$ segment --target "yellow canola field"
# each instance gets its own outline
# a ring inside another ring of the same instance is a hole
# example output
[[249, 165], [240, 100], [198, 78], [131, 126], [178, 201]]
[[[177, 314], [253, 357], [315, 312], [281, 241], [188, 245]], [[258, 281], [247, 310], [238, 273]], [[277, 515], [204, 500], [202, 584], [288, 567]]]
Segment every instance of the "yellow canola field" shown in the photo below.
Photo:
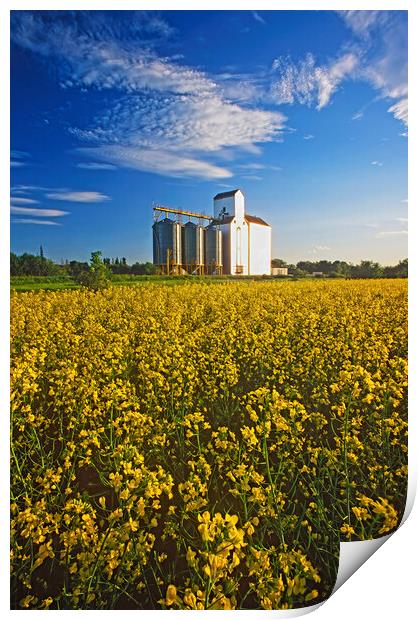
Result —
[[367, 539], [387, 534], [399, 525], [405, 501], [407, 474], [406, 401], [407, 379], [407, 281], [370, 281], [252, 282], [111, 288], [102, 293], [75, 291], [12, 294], [11, 304], [11, 512], [12, 608], [97, 609], [137, 608], [150, 609], [283, 609], [313, 604], [329, 596], [337, 573], [339, 540]]

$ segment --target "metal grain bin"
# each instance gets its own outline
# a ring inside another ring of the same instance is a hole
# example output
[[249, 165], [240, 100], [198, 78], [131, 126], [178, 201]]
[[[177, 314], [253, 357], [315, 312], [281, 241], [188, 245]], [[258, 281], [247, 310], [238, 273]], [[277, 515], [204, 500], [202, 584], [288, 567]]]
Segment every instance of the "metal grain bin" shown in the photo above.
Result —
[[211, 224], [205, 228], [205, 263], [206, 273], [209, 275], [218, 275], [222, 274], [222, 232], [218, 225]]
[[192, 222], [189, 222], [182, 227], [182, 258], [183, 268], [187, 270], [188, 273], [202, 273], [204, 269], [204, 231], [203, 227]]
[[179, 273], [181, 269], [182, 257], [182, 239], [181, 230], [182, 226], [177, 222], [166, 217], [165, 219], [154, 223], [153, 228], [153, 263], [158, 266], [163, 273]]

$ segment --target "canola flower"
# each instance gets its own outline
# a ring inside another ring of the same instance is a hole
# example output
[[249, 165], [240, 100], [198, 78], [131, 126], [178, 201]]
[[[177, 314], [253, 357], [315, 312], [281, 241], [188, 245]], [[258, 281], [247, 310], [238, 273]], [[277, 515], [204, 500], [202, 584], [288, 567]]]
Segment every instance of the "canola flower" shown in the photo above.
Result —
[[11, 547], [12, 607], [35, 609], [286, 609], [318, 602], [330, 595], [338, 567], [338, 541], [368, 539], [388, 534], [399, 525], [405, 501], [407, 474], [407, 282], [389, 281], [254, 282], [108, 289], [102, 293], [72, 291], [11, 294]]

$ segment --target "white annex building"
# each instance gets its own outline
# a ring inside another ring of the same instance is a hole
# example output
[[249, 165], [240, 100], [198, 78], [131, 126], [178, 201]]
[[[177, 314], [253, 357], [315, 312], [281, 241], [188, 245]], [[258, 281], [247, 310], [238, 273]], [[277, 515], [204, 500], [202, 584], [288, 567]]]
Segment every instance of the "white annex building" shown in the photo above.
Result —
[[223, 273], [231, 275], [271, 275], [271, 226], [260, 218], [246, 214], [245, 209], [245, 198], [243, 193], [239, 188], [228, 192], [218, 193], [214, 198], [214, 216], [222, 232], [222, 251]]

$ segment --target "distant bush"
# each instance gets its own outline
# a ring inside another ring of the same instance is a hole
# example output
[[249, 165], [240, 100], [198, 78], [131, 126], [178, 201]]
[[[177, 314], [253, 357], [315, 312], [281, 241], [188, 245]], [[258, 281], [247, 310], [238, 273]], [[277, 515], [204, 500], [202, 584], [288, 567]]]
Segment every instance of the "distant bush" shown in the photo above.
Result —
[[91, 253], [90, 265], [88, 270], [80, 272], [76, 279], [78, 283], [79, 283], [83, 286], [96, 291], [102, 290], [111, 286], [111, 272], [107, 265], [104, 264], [101, 258], [101, 251], [96, 251]]

